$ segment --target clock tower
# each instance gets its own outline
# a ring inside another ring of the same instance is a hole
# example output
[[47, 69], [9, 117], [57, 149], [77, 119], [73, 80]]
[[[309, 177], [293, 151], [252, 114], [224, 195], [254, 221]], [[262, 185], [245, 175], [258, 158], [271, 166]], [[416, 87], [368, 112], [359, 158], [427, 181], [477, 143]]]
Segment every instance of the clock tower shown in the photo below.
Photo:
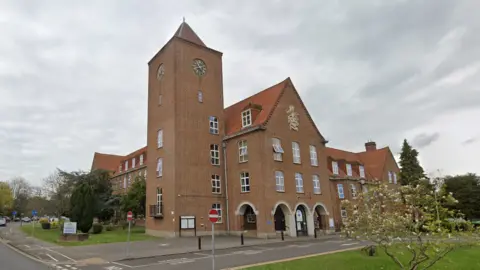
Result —
[[[146, 225], [147, 233], [166, 237], [193, 234], [210, 233], [208, 217], [208, 211], [213, 208], [219, 210], [224, 218], [223, 210], [225, 206], [224, 165], [222, 149], [222, 140], [224, 136], [224, 117], [222, 67], [222, 53], [207, 47], [187, 23], [183, 22], [173, 36], [148, 63], [148, 109], [147, 132], [148, 171], [147, 176], [147, 214]], [[220, 232], [225, 231], [225, 223], [221, 218], [216, 226], [216, 231]]]

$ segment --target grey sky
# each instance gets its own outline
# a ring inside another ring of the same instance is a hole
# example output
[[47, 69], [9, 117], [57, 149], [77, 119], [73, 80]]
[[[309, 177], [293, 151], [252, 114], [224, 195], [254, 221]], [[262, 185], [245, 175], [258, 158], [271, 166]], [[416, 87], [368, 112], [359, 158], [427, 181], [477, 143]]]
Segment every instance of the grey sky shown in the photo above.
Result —
[[143, 146], [146, 140], [147, 62], [175, 32], [183, 17], [209, 47], [223, 52], [225, 101], [227, 106], [290, 76], [322, 133], [333, 146], [361, 152], [365, 140], [375, 140], [379, 146], [389, 145], [398, 154], [403, 137], [409, 139], [420, 151], [421, 161], [427, 171], [441, 169], [443, 173], [480, 172], [477, 162], [480, 151], [479, 128], [476, 119], [480, 119], [480, 18], [474, 14], [480, 7], [477, 0], [381, 1], [305, 1], [301, 4], [288, 1], [245, 1], [239, 2], [213, 1], [120, 1], [11, 1], [0, 3], [0, 180], [21, 174], [36, 184], [57, 167], [68, 170], [89, 169], [94, 151], [125, 154]]

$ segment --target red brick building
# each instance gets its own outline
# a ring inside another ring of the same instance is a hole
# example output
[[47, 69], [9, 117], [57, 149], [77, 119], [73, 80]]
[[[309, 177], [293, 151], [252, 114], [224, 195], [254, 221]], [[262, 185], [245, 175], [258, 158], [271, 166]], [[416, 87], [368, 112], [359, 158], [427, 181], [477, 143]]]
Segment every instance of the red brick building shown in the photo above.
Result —
[[[254, 237], [275, 237], [281, 230], [292, 236], [313, 235], [316, 228], [320, 233], [332, 231], [336, 225], [340, 211], [337, 190], [331, 187], [339, 181], [350, 181], [347, 176], [340, 180], [332, 173], [332, 161], [352, 162], [352, 171], [362, 164], [366, 173], [365, 180], [373, 179], [378, 172], [377, 155], [382, 149], [353, 154], [344, 159], [333, 152], [349, 153], [325, 147], [327, 142], [313, 121], [290, 77], [254, 95], [227, 108], [223, 108], [223, 80], [222, 53], [207, 46], [184, 21], [174, 35], [148, 63], [148, 111], [146, 152], [150, 158], [145, 161], [147, 176], [147, 233], [168, 237], [210, 234], [211, 226], [208, 220], [208, 210], [217, 209], [221, 217], [214, 227], [218, 234], [239, 234], [243, 232]], [[119, 171], [114, 174], [113, 181], [121, 181], [126, 173], [123, 168], [123, 174]], [[133, 157], [128, 156], [116, 162], [119, 166]], [[102, 154], [95, 154], [94, 164], [104, 164], [95, 160]], [[112, 163], [119, 157], [113, 156]]]

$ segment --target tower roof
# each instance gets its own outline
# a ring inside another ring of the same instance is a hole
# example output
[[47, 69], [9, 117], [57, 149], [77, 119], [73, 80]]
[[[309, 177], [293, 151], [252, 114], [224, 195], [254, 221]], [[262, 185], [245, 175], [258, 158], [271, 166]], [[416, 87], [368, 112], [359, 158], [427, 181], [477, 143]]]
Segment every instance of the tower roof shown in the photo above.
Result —
[[192, 29], [184, 20], [175, 33], [174, 36], [189, 41], [198, 45], [200, 45], [206, 47], [206, 46], [203, 42], [198, 36]]

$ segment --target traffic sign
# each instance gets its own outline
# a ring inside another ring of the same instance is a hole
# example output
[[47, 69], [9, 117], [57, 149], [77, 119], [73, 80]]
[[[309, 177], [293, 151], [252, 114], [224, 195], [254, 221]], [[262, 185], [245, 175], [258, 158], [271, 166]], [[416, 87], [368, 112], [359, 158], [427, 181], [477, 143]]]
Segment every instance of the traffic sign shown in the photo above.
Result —
[[218, 211], [214, 209], [211, 209], [209, 212], [209, 218], [210, 222], [215, 223], [218, 221], [219, 217]]
[[128, 211], [127, 215], [127, 219], [128, 221], [132, 221], [133, 219], [133, 215], [132, 211]]
[[37, 211], [36, 210], [32, 210], [32, 216], [37, 216]]
[[12, 214], [14, 216], [16, 216], [17, 215], [17, 211], [13, 211]]

